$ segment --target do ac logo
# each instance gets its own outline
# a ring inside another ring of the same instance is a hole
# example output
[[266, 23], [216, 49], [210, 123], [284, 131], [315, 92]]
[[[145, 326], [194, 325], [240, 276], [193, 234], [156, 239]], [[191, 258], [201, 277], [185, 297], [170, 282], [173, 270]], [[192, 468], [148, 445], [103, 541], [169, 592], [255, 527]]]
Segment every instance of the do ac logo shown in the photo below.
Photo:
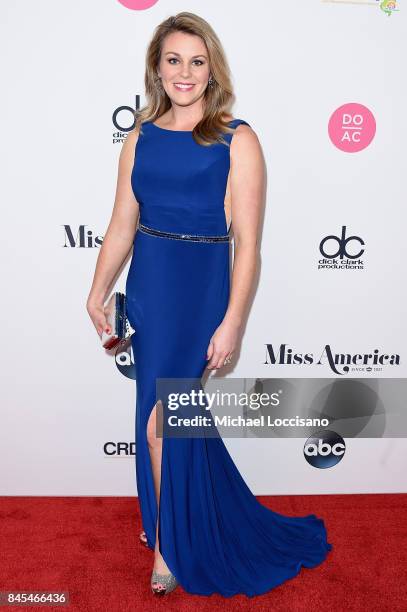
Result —
[[306, 440], [303, 451], [307, 462], [314, 467], [321, 469], [332, 467], [341, 461], [344, 455], [346, 448], [344, 440], [340, 435], [333, 431], [329, 430], [321, 430]]

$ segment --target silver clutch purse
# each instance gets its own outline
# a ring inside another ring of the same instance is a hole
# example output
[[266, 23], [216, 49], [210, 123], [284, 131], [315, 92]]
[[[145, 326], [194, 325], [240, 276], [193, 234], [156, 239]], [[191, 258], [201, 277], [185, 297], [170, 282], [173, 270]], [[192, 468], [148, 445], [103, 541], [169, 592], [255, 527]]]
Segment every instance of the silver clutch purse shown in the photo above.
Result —
[[124, 342], [134, 331], [129, 322], [127, 316], [126, 304], [127, 304], [125, 294], [120, 292], [114, 292], [109, 299], [105, 307], [105, 313], [107, 322], [112, 332], [109, 334], [104, 331], [102, 333], [101, 340], [103, 348], [107, 349], [111, 349]]

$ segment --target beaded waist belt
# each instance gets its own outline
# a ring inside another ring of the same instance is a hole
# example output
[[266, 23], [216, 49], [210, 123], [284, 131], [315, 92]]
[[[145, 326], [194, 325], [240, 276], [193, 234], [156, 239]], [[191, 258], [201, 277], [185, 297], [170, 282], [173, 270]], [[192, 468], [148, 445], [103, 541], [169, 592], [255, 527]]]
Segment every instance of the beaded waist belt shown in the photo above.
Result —
[[140, 223], [138, 229], [142, 232], [157, 236], [178, 240], [187, 240], [201, 242], [227, 242], [231, 239], [228, 233], [227, 235], [209, 236], [199, 235], [183, 234], [158, 230], [148, 227]]

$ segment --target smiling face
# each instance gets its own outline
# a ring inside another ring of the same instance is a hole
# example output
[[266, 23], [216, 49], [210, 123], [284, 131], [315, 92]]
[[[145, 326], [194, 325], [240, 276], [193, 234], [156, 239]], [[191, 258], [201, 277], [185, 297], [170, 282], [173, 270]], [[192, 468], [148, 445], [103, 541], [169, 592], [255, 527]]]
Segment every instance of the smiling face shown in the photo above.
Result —
[[193, 103], [203, 95], [208, 84], [210, 74], [208, 53], [204, 41], [198, 36], [180, 32], [173, 32], [164, 39], [160, 60], [157, 71], [161, 79], [163, 87], [169, 97], [174, 104], [185, 106]]

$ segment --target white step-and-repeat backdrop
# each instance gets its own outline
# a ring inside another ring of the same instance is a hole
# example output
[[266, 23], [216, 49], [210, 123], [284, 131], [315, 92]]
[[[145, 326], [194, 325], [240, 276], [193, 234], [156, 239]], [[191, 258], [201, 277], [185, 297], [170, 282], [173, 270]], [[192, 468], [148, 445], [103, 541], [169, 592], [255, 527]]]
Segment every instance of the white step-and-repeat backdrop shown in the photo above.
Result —
[[[56, 3], [49, 0], [14, 0], [1, 6], [1, 47], [3, 60], [2, 125], [2, 332], [1, 487], [3, 495], [131, 495], [136, 494], [134, 430], [136, 393], [131, 349], [112, 356], [104, 351], [85, 308], [101, 242], [112, 212], [120, 148], [133, 122], [133, 110], [144, 105], [144, 53], [157, 23], [183, 10], [199, 14], [212, 25], [223, 43], [232, 72], [236, 96], [234, 116], [247, 120], [260, 138], [267, 165], [268, 193], [262, 236], [260, 277], [237, 363], [223, 375], [271, 385], [269, 379], [306, 414], [312, 408], [342, 416], [348, 427], [333, 427], [347, 445], [338, 462], [324, 470], [304, 455], [306, 437], [249, 435], [224, 441], [254, 494], [274, 494], [406, 491], [407, 458], [403, 414], [397, 413], [399, 426], [390, 433], [395, 401], [403, 392], [402, 379], [406, 378], [406, 297], [404, 267], [406, 255], [406, 91], [405, 87], [406, 11], [403, 2], [367, 1], [222, 2], [113, 0]], [[129, 260], [115, 289], [123, 291]], [[359, 395], [364, 408], [358, 413]]]

